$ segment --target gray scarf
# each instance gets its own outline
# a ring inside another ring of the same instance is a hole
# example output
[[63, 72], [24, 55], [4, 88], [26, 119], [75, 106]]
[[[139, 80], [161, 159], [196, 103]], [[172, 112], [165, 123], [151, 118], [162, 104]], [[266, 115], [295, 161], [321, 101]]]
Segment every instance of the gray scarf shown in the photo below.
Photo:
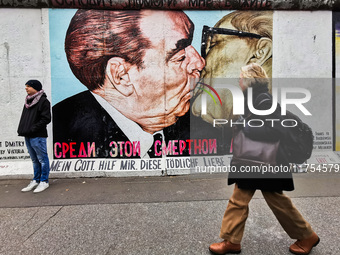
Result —
[[44, 90], [41, 90], [39, 91], [33, 95], [29, 96], [29, 95], [26, 96], [25, 101], [25, 106], [27, 109], [33, 106], [38, 103], [41, 97], [44, 93]]

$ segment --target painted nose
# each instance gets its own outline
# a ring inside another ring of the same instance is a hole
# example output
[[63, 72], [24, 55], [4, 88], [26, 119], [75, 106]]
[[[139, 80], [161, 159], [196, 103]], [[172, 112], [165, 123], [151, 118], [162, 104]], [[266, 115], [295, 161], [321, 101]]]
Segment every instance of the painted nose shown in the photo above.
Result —
[[190, 45], [186, 48], [186, 52], [189, 62], [187, 68], [187, 72], [192, 75], [196, 77], [199, 77], [200, 75], [200, 71], [202, 71], [205, 65], [205, 61], [194, 48], [194, 47]]

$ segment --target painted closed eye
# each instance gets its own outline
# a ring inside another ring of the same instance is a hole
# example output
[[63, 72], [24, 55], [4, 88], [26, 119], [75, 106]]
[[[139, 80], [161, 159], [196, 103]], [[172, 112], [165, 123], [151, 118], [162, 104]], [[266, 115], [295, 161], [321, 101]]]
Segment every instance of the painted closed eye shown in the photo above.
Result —
[[187, 57], [187, 53], [186, 53], [185, 49], [183, 49], [179, 51], [171, 57], [170, 62], [174, 63], [175, 64], [179, 64], [181, 65]]
[[183, 63], [186, 58], [186, 56], [187, 55], [183, 54], [177, 57], [173, 57], [170, 61], [176, 65], [182, 66]]
[[171, 60], [171, 61], [176, 62], [182, 62], [186, 59], [186, 55], [185, 52], [183, 52], [176, 54]]
[[178, 62], [182, 62], [186, 59], [186, 55], [183, 55], [179, 57], [176, 61]]

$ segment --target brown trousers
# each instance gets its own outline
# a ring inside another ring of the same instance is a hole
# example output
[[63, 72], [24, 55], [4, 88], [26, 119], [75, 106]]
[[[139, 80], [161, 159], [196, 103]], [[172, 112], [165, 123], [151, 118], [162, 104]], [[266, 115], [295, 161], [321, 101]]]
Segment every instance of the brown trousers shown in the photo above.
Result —
[[[303, 239], [307, 238], [313, 234], [313, 231], [310, 225], [302, 216], [293, 204], [290, 198], [281, 192], [271, 192], [261, 191], [266, 202], [285, 231], [293, 239]], [[256, 190], [239, 189], [235, 183], [234, 193], [230, 199], [222, 221], [222, 225], [220, 235], [221, 239], [227, 240], [238, 245], [241, 241], [243, 236], [245, 225], [249, 211], [248, 205]]]

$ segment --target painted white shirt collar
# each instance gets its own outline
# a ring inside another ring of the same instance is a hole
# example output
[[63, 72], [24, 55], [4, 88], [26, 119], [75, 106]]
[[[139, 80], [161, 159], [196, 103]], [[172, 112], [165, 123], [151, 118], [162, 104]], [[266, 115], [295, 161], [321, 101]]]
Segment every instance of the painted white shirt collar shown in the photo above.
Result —
[[140, 141], [140, 154], [141, 158], [150, 158], [147, 152], [153, 144], [153, 135], [157, 133], [161, 133], [164, 141], [164, 135], [163, 130], [157, 132], [153, 134], [144, 131], [137, 123], [126, 117], [122, 114], [115, 108], [111, 105], [103, 98], [95, 93], [91, 92], [100, 105], [105, 109], [118, 126], [124, 133], [131, 142], [136, 141]]

